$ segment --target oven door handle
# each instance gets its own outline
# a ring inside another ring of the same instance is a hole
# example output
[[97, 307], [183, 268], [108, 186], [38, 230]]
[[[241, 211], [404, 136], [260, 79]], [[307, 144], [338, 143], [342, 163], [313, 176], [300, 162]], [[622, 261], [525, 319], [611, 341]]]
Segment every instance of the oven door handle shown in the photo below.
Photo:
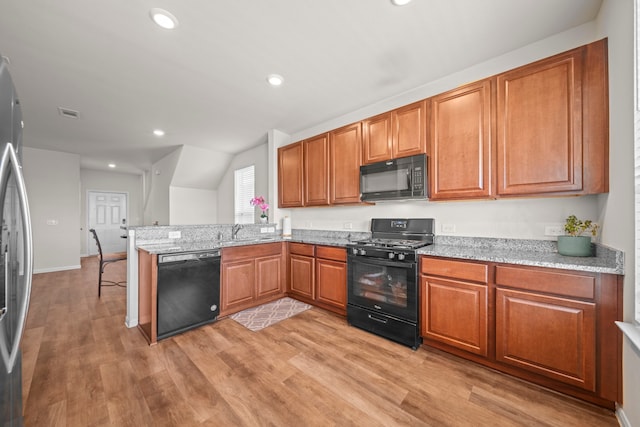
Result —
[[374, 267], [384, 266], [389, 267], [393, 267], [405, 269], [411, 269], [417, 266], [417, 262], [398, 262], [385, 260], [377, 258], [368, 258], [376, 261], [366, 261], [369, 259], [357, 256], [349, 256], [348, 258], [349, 262], [355, 262], [370, 265]]
[[377, 317], [371, 314], [368, 314], [368, 318], [377, 322], [385, 324], [388, 323], [388, 319], [385, 319]]

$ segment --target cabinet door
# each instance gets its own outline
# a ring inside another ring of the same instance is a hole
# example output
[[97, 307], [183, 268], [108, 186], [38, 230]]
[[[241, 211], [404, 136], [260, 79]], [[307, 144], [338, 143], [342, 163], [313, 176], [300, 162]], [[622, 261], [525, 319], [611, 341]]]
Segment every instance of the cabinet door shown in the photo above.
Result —
[[278, 148], [278, 199], [279, 207], [299, 207], [303, 206], [303, 146], [302, 142], [299, 142]]
[[328, 134], [324, 134], [304, 141], [304, 189], [304, 206], [329, 205], [329, 141]]
[[397, 158], [426, 153], [427, 109], [425, 100], [405, 106], [392, 111], [392, 157]]
[[330, 137], [330, 202], [333, 204], [352, 203], [356, 203], [360, 201], [360, 186], [359, 184], [362, 146], [361, 123], [356, 123], [331, 132]]
[[290, 279], [289, 290], [292, 295], [296, 295], [311, 300], [315, 299], [315, 267], [314, 258], [312, 257], [290, 254]]
[[363, 163], [366, 164], [387, 160], [392, 158], [392, 142], [391, 113], [386, 113], [363, 121]]
[[556, 192], [577, 191], [582, 189], [582, 48], [572, 51], [513, 70], [497, 76], [497, 145], [498, 195], [537, 194]]
[[422, 296], [421, 333], [423, 337], [434, 340], [483, 356], [488, 357], [488, 308], [487, 285], [425, 276], [421, 276]]
[[486, 198], [492, 194], [492, 170], [491, 93], [491, 80], [484, 80], [431, 98], [430, 141], [430, 200]]
[[272, 255], [272, 256], [257, 258], [255, 260], [255, 266], [256, 278], [255, 283], [256, 299], [259, 299], [268, 297], [283, 293], [282, 284], [282, 269], [281, 265], [282, 259], [282, 255]]
[[248, 306], [252, 305], [254, 299], [255, 279], [255, 261], [253, 259], [224, 263], [221, 266], [222, 273], [221, 292], [221, 315], [229, 314], [240, 310]]
[[316, 272], [317, 294], [316, 299], [319, 303], [323, 303], [336, 308], [338, 313], [346, 314], [347, 292], [347, 272], [346, 263], [324, 259], [316, 259]]
[[591, 391], [596, 390], [596, 358], [595, 329], [596, 325], [595, 304], [576, 300], [498, 288], [496, 292], [496, 361], [512, 365], [575, 386]]

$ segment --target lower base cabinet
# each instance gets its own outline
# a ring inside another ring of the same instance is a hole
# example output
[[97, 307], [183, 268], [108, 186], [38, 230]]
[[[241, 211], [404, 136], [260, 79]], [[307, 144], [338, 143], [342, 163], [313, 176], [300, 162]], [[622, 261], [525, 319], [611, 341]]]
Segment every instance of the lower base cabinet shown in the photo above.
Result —
[[426, 344], [563, 393], [612, 409], [622, 396], [622, 337], [614, 322], [622, 319], [622, 276], [547, 268], [486, 263], [475, 263], [423, 256], [421, 260], [421, 333]]
[[315, 305], [342, 315], [346, 315], [347, 287], [346, 251], [344, 248], [325, 246], [318, 246], [291, 242], [289, 246], [289, 278], [287, 290], [290, 296], [310, 304]]
[[424, 338], [440, 342], [483, 356], [488, 356], [488, 297], [487, 272], [489, 267], [485, 264], [437, 259], [430, 259], [421, 264], [421, 292], [423, 296], [421, 303], [421, 333]]
[[267, 243], [269, 244], [252, 245], [224, 248], [222, 252], [221, 277], [221, 316], [225, 316], [284, 296], [283, 277], [283, 262], [285, 254], [282, 243]]

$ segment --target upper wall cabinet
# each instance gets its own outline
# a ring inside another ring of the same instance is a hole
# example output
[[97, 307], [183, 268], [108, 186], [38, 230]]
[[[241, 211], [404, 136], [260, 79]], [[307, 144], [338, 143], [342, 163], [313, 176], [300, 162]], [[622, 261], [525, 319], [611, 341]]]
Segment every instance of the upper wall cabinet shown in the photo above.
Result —
[[334, 204], [351, 204], [360, 202], [359, 181], [359, 171], [362, 155], [362, 140], [361, 123], [355, 123], [333, 131], [302, 141], [278, 148], [278, 169], [279, 207], [284, 208], [288, 207], [319, 206]]
[[320, 206], [329, 204], [329, 134], [323, 134], [303, 141], [304, 151], [304, 168], [303, 172], [304, 178], [304, 190], [303, 198], [305, 206]]
[[497, 75], [497, 192], [499, 196], [520, 195], [537, 195], [549, 193], [588, 194], [608, 191], [608, 137], [607, 50], [606, 39]]
[[303, 142], [302, 141], [278, 148], [278, 206], [281, 208], [303, 206], [303, 173], [304, 157]]
[[330, 187], [330, 200], [331, 204], [337, 204], [356, 203], [360, 202], [359, 174], [362, 156], [362, 140], [361, 123], [355, 123], [331, 132], [329, 135], [330, 149], [330, 171], [329, 175]]
[[436, 96], [430, 99], [431, 110], [429, 140], [429, 166], [430, 200], [489, 198], [493, 190], [492, 167], [492, 137], [491, 80], [484, 80]]
[[420, 101], [368, 119], [363, 122], [363, 163], [365, 164], [418, 154], [426, 153], [426, 119], [427, 113], [425, 101]]

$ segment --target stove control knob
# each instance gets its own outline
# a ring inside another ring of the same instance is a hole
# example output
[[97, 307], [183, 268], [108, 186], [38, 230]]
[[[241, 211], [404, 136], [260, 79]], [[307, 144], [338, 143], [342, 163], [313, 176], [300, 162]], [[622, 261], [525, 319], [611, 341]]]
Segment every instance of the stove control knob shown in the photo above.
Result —
[[359, 249], [358, 251], [359, 255], [363, 255], [362, 256], [366, 255], [366, 251], [363, 249]]
[[395, 253], [393, 252], [389, 252], [388, 254], [388, 258], [390, 259], [394, 259], [395, 255]]
[[356, 248], [352, 248], [352, 253], [353, 255], [357, 255], [358, 253], [358, 249]]
[[405, 254], [403, 253], [399, 253], [398, 256], [398, 260], [404, 260], [405, 258]]

